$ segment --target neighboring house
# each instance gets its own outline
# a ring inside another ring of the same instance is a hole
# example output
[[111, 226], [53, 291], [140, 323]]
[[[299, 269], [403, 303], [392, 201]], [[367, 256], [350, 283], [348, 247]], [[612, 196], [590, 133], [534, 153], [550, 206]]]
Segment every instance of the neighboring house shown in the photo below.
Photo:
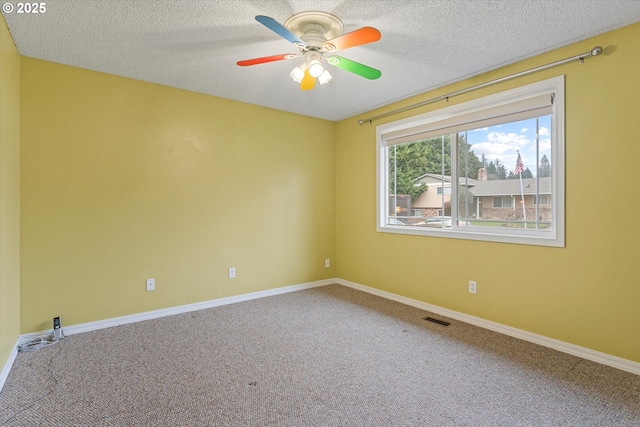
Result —
[[[479, 180], [468, 179], [462, 184], [466, 184], [473, 198], [469, 212], [469, 217], [477, 218], [506, 220], [523, 219], [522, 198], [524, 192], [524, 204], [527, 220], [534, 220], [537, 213], [541, 221], [551, 221], [551, 178], [547, 177], [522, 179], [522, 192], [519, 179], [497, 180], [487, 180], [486, 170], [480, 169], [478, 174]], [[433, 174], [425, 174], [413, 180], [416, 186], [423, 184], [427, 185], [427, 190], [411, 203], [411, 216], [418, 216], [427, 218], [448, 214], [442, 209], [450, 206], [451, 198], [451, 176]], [[536, 207], [536, 182], [538, 182], [539, 188], [538, 193], [539, 203]], [[459, 216], [463, 216], [462, 210]]]
[[[425, 174], [413, 180], [416, 186], [423, 184], [427, 185], [427, 191], [423, 192], [412, 204], [413, 216], [421, 216], [427, 218], [444, 214], [442, 210], [443, 206], [448, 206], [451, 200], [451, 176], [435, 174]], [[467, 184], [470, 187], [476, 184], [478, 181], [474, 179], [468, 179]]]
[[[542, 177], [540, 178], [522, 178], [522, 187], [519, 179], [480, 181], [469, 190], [474, 197], [474, 217], [488, 219], [523, 219], [522, 194], [524, 194], [524, 204], [527, 220], [535, 220], [537, 207], [540, 221], [551, 221], [551, 177]], [[540, 204], [536, 207], [536, 181], [540, 187], [537, 191]]]

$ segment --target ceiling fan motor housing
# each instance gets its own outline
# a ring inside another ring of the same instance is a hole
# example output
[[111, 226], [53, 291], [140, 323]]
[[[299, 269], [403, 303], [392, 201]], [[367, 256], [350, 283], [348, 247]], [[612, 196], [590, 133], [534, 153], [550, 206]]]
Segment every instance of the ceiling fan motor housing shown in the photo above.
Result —
[[299, 36], [307, 45], [309, 47], [314, 47], [320, 49], [322, 48], [322, 44], [327, 40], [325, 36], [326, 30], [321, 24], [317, 23], [309, 23], [305, 25], [303, 34]]
[[288, 18], [284, 23], [284, 27], [297, 36], [307, 44], [307, 50], [321, 51], [323, 43], [328, 40], [342, 35], [344, 30], [344, 26], [341, 20], [336, 16], [327, 12], [315, 11], [307, 11], [295, 14]]

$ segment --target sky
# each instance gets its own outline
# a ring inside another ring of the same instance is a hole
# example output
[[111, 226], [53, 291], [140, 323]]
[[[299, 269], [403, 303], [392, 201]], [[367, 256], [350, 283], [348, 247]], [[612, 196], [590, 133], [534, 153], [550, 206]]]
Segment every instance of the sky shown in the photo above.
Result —
[[[529, 168], [535, 177], [536, 171], [536, 166], [539, 160], [536, 159], [536, 118], [478, 129], [467, 132], [467, 137], [473, 151], [479, 159], [484, 154], [488, 162], [499, 160], [507, 169], [507, 173], [514, 170], [517, 159], [517, 150], [519, 150], [524, 164], [524, 169]], [[552, 166], [554, 161], [551, 156], [551, 115], [539, 117], [539, 157], [546, 155], [549, 159]]]

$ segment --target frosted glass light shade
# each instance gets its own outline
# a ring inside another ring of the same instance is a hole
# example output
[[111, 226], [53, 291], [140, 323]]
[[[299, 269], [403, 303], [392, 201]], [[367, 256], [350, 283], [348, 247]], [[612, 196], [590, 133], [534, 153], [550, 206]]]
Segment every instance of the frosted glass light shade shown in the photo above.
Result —
[[304, 76], [304, 71], [299, 67], [295, 67], [290, 73], [291, 78], [296, 82], [299, 83], [301, 82]]
[[311, 76], [316, 78], [320, 76], [325, 71], [320, 61], [313, 59], [309, 64], [309, 72]]

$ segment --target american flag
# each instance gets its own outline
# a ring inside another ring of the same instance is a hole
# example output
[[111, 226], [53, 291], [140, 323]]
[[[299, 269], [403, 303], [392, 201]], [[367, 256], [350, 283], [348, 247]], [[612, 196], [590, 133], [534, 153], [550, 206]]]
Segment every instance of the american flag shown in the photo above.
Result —
[[520, 155], [518, 152], [518, 155], [516, 165], [514, 171], [514, 175], [518, 175], [523, 172], [524, 168], [524, 166]]

